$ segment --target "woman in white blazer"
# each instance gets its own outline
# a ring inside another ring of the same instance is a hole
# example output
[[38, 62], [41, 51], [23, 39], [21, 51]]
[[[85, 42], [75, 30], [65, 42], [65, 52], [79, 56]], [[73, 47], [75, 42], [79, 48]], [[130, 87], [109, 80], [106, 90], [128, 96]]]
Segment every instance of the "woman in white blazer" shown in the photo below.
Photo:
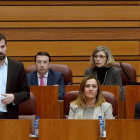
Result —
[[111, 104], [106, 102], [101, 91], [100, 83], [99, 82], [96, 77], [92, 75], [85, 76], [81, 83], [80, 86], [79, 92], [78, 96], [76, 100], [70, 103], [70, 108], [69, 112], [68, 119], [98, 119], [98, 116], [102, 116], [102, 119], [114, 119], [112, 112], [113, 112]]

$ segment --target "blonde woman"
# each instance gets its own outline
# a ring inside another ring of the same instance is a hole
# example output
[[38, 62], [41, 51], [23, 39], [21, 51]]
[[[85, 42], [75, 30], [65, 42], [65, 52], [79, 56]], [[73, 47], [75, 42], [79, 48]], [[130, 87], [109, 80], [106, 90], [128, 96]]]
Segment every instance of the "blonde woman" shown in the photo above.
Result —
[[91, 67], [87, 68], [85, 72], [85, 76], [89, 75], [93, 75], [98, 78], [99, 81], [101, 85], [116, 85], [120, 86], [120, 90], [121, 96], [120, 96], [122, 99], [122, 84], [121, 73], [120, 69], [119, 69], [115, 67], [113, 67], [113, 66], [115, 62], [113, 57], [110, 51], [107, 47], [103, 46], [98, 46], [93, 52], [90, 59]]

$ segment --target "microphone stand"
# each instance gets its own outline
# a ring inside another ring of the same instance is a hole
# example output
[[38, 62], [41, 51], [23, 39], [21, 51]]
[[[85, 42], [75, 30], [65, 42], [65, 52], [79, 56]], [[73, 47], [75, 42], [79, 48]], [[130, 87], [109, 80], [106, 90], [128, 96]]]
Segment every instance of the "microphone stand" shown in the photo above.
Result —
[[136, 82], [133, 81], [126, 71], [121, 61], [120, 64], [120, 65], [122, 69], [131, 83], [133, 85], [140, 85], [140, 83]]

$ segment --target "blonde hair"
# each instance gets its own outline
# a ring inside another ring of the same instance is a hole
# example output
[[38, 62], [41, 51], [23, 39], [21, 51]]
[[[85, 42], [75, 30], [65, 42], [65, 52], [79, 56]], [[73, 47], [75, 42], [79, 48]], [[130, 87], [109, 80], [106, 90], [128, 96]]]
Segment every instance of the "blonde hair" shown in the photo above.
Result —
[[95, 106], [99, 106], [103, 103], [105, 102], [105, 98], [103, 96], [101, 89], [100, 83], [96, 77], [92, 75], [87, 75], [89, 76], [84, 77], [80, 85], [78, 96], [76, 100], [71, 103], [78, 105], [80, 107], [84, 108], [86, 106], [87, 102], [86, 101], [86, 97], [84, 91], [86, 84], [87, 80], [94, 79], [96, 80], [98, 87], [98, 93], [97, 91]]
[[92, 67], [96, 67], [94, 59], [95, 54], [100, 51], [102, 51], [106, 54], [107, 60], [107, 61], [104, 67], [107, 68], [108, 68], [114, 65], [115, 61], [111, 53], [111, 52], [107, 47], [103, 46], [98, 46], [93, 52], [90, 58], [90, 62]]

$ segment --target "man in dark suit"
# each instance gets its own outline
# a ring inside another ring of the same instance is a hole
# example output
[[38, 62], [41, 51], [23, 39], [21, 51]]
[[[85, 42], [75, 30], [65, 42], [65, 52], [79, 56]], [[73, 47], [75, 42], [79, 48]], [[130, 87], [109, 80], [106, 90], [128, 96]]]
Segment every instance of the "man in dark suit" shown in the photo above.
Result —
[[35, 56], [34, 60], [35, 62], [36, 68], [37, 70], [31, 73], [27, 74], [28, 82], [29, 85], [37, 85], [41, 86], [52, 85], [59, 85], [59, 100], [63, 100], [63, 99], [65, 92], [64, 82], [62, 73], [49, 69], [51, 59], [50, 55], [46, 52], [38, 52]]
[[136, 119], [140, 119], [140, 100], [135, 106], [135, 114], [134, 118]]
[[28, 100], [30, 96], [30, 92], [29, 87], [27, 83], [27, 79], [25, 71], [22, 63], [16, 61], [8, 58], [6, 55], [7, 47], [7, 43], [6, 39], [4, 35], [0, 33], [0, 119], [18, 119], [18, 104], [27, 100]]

